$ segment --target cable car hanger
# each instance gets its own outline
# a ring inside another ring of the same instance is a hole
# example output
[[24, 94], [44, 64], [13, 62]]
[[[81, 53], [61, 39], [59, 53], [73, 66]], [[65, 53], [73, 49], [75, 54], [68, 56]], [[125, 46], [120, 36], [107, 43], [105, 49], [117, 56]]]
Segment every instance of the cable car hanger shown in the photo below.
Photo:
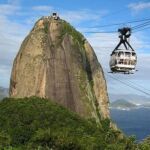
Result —
[[134, 50], [127, 40], [131, 35], [131, 28], [127, 27], [123, 27], [125, 28], [118, 29], [118, 32], [120, 32], [119, 39], [120, 37], [120, 41], [113, 51], [113, 52], [118, 49], [121, 45], [122, 43], [126, 49], [127, 50], [128, 50], [127, 45], [131, 48], [132, 51], [134, 51]]

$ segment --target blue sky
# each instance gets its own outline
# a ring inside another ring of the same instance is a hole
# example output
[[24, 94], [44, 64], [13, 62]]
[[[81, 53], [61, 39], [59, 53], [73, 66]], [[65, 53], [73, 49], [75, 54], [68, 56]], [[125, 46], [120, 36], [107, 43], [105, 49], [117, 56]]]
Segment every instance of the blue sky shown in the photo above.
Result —
[[[103, 66], [108, 86], [108, 92], [115, 94], [135, 94], [147, 96], [143, 93], [139, 92], [120, 83], [112, 79], [108, 73], [109, 69], [109, 58], [111, 52], [119, 41], [117, 33], [84, 33], [87, 31], [117, 31], [117, 29], [124, 26], [128, 26], [132, 27], [141, 23], [126, 23], [126, 22], [135, 20], [139, 20], [143, 19], [150, 18], [150, 1], [142, 0], [117, 0], [113, 1], [107, 0], [103, 1], [97, 0], [92, 1], [90, 0], [60, 0], [62, 1], [54, 0], [0, 0], [0, 86], [9, 87], [9, 82], [13, 60], [17, 53], [19, 49], [20, 45], [22, 41], [32, 28], [34, 24], [40, 17], [49, 15], [53, 12], [57, 11], [62, 19], [65, 19], [81, 32], [82, 32], [89, 41], [94, 49], [100, 62]], [[130, 40], [133, 47], [136, 51], [138, 55], [138, 60], [137, 69], [140, 70], [133, 75], [112, 75], [115, 77], [126, 83], [130, 82], [134, 83], [143, 90], [142, 86], [144, 86], [144, 91], [150, 93], [150, 66], [149, 68], [150, 60], [150, 28], [145, 30], [137, 32], [132, 35]], [[123, 24], [117, 26], [113, 26], [101, 28], [99, 26], [107, 24], [119, 23], [124, 22]]]

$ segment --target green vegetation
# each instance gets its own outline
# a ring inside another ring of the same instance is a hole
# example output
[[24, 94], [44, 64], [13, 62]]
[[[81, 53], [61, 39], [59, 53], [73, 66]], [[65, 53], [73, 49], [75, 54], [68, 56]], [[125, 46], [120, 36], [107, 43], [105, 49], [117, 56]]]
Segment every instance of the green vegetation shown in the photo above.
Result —
[[150, 150], [150, 137], [147, 137], [145, 140], [142, 140], [144, 141], [139, 144], [139, 149], [142, 150]]
[[79, 32], [70, 24], [64, 20], [61, 20], [61, 34], [60, 39], [63, 40], [63, 36], [67, 34], [68, 35], [70, 35], [73, 39], [73, 46], [72, 44], [73, 49], [78, 50], [80, 52], [82, 60], [85, 65], [86, 61], [86, 56], [84, 44], [85, 43], [85, 39], [83, 35]]
[[0, 149], [11, 150], [22, 150], [26, 149], [31, 150], [77, 150], [126, 150], [133, 150], [138, 146], [134, 144], [134, 138], [126, 138], [122, 136], [119, 131], [112, 130], [109, 126], [110, 122], [108, 119], [101, 122], [101, 126], [97, 124], [94, 120], [87, 120], [80, 117], [76, 114], [68, 110], [61, 106], [46, 99], [33, 97], [29, 98], [17, 99], [8, 98], [4, 99], [0, 104]]
[[78, 44], [84, 48], [83, 46], [84, 46], [85, 39], [83, 35], [79, 32], [72, 26], [67, 22], [63, 20], [62, 21], [62, 35], [63, 37], [66, 33], [72, 36], [75, 43]]
[[49, 28], [48, 30], [49, 26], [49, 22], [48, 21], [44, 21], [44, 31], [47, 35]]

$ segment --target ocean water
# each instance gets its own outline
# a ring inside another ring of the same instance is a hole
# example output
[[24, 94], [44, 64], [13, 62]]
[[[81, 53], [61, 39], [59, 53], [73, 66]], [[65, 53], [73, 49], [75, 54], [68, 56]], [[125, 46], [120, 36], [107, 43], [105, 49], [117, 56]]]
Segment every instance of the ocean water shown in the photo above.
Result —
[[125, 134], [129, 136], [131, 135], [135, 135], [138, 142], [139, 141], [140, 141], [148, 136], [150, 136], [150, 108], [141, 108], [137, 109], [125, 110], [111, 109], [111, 117], [112, 119], [117, 125]]

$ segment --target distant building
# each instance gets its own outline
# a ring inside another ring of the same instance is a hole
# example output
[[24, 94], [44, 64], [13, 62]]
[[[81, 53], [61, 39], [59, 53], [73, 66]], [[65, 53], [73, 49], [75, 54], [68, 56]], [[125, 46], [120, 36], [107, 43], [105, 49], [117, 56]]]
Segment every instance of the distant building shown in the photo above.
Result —
[[52, 16], [54, 20], [56, 20], [60, 19], [57, 13], [53, 13]]

